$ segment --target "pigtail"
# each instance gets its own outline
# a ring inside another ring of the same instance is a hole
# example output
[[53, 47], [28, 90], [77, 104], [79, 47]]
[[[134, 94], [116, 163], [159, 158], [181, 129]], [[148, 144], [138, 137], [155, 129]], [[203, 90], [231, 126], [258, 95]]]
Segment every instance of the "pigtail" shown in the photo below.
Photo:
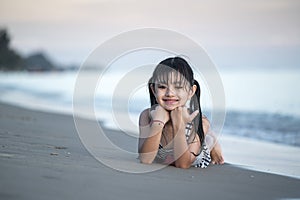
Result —
[[199, 81], [194, 80], [193, 83], [193, 84], [197, 86], [196, 92], [195, 93], [192, 98], [190, 102], [190, 107], [192, 111], [199, 110], [199, 114], [195, 117], [194, 122], [194, 126], [195, 124], [196, 131], [200, 139], [200, 143], [203, 144], [204, 140], [203, 122], [202, 121], [202, 112], [200, 104], [200, 90], [201, 92], [200, 86], [198, 82]]

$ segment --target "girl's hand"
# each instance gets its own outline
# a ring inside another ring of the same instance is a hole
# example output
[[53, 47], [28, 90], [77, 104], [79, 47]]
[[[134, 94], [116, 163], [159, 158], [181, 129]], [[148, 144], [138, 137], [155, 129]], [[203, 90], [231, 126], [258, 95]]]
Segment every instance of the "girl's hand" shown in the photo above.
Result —
[[183, 106], [184, 107], [178, 107], [175, 109], [171, 111], [171, 118], [173, 125], [180, 125], [182, 122], [185, 126], [188, 122], [190, 122], [198, 115], [199, 111], [199, 110], [194, 111], [192, 114], [189, 114], [187, 107]]
[[169, 112], [165, 110], [162, 106], [158, 105], [155, 105], [151, 107], [150, 112], [150, 116], [152, 120], [159, 120], [165, 123], [165, 124], [170, 120], [170, 116]]

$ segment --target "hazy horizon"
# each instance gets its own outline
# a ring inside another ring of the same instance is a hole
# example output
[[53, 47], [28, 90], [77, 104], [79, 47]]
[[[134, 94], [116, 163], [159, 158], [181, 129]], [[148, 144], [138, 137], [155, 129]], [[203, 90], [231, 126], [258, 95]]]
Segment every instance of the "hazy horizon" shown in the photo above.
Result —
[[261, 68], [265, 69], [280, 68], [299, 68], [300, 64], [300, 11], [300, 2], [295, 0], [253, 1], [239, 1], [235, 0], [225, 1], [167, 1], [154, 1], [148, 2], [144, 1], [128, 0], [121, 1], [117, 0], [110, 1], [106, 0], [59, 0], [49, 1], [27, 0], [22, 1], [10, 0], [2, 0], [0, 4], [0, 28], [6, 28], [11, 36], [11, 46], [22, 54], [27, 55], [36, 51], [44, 51], [56, 62], [64, 64], [81, 64], [96, 47], [106, 40], [125, 31], [141, 28], [152, 27], [173, 30], [189, 37], [201, 45], [208, 53], [217, 66], [221, 69], [228, 68]]

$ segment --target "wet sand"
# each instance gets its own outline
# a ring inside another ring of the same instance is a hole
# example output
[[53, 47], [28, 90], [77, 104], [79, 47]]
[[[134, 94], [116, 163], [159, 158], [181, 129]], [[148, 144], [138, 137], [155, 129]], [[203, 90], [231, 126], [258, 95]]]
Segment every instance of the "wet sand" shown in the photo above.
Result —
[[[295, 178], [244, 169], [228, 163], [221, 166], [211, 166], [206, 169], [191, 168], [187, 170], [168, 167], [153, 172], [136, 174], [121, 172], [106, 166], [98, 161], [85, 149], [80, 140], [72, 116], [45, 112], [34, 111], [4, 104], [0, 104], [0, 199], [114, 199], [185, 199], [189, 198], [196, 199], [291, 199], [300, 198], [300, 180]], [[136, 139], [129, 140], [119, 140], [119, 143], [132, 149], [136, 148]], [[118, 140], [118, 131], [107, 130], [115, 140]], [[92, 131], [88, 128], [91, 121], [83, 118], [81, 122], [87, 126], [86, 132]], [[113, 152], [109, 159], [115, 160]], [[137, 164], [138, 160], [134, 159], [130, 162]]]

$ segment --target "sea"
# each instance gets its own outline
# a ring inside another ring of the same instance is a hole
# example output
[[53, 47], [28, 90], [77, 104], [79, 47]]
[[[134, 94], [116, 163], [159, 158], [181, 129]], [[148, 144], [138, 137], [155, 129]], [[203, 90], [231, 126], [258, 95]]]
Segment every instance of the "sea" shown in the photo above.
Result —
[[[104, 126], [116, 129], [121, 128], [115, 124], [116, 115], [129, 117], [133, 124], [138, 124], [138, 118], [141, 111], [149, 107], [150, 103], [147, 86], [147, 82], [151, 74], [144, 72], [136, 75], [120, 70], [105, 71], [91, 69], [80, 71], [45, 72], [0, 72], [0, 101], [11, 104], [37, 110], [73, 114], [76, 106], [77, 114], [89, 118], [93, 117], [103, 122]], [[222, 91], [224, 95], [220, 97], [219, 101], [224, 103], [223, 111], [225, 116], [221, 134], [228, 135], [234, 135], [293, 146], [300, 146], [300, 69], [278, 69], [274, 70], [252, 69], [230, 69], [226, 70], [219, 70], [219, 78], [223, 86]], [[201, 80], [204, 86], [201, 92], [201, 106], [204, 114], [211, 118], [213, 108], [213, 88], [206, 84], [205, 80]], [[91, 105], [94, 110], [94, 115], [85, 112]], [[92, 84], [87, 84], [93, 80]]]

